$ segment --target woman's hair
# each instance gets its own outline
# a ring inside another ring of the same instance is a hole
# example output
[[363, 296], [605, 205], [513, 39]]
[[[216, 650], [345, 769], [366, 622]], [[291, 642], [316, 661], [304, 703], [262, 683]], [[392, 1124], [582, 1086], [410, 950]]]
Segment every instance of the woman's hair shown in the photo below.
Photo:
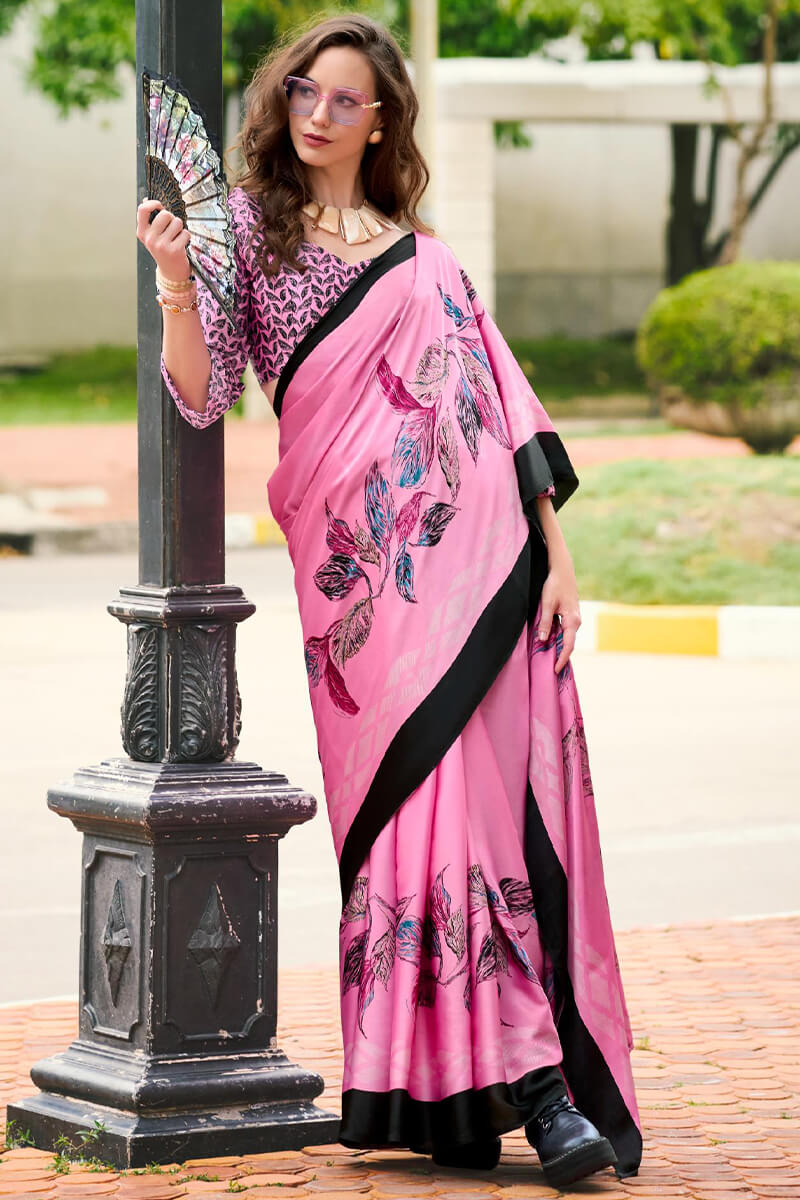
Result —
[[262, 233], [257, 258], [266, 276], [274, 275], [284, 264], [302, 271], [304, 266], [296, 254], [305, 235], [300, 208], [312, 198], [303, 163], [294, 151], [289, 132], [288, 100], [282, 83], [287, 74], [304, 76], [319, 53], [330, 46], [351, 46], [363, 53], [372, 65], [383, 124], [383, 138], [375, 144], [367, 142], [360, 167], [366, 198], [393, 221], [403, 220], [413, 229], [432, 232], [415, 211], [429, 179], [428, 169], [412, 133], [419, 106], [400, 48], [385, 27], [365, 16], [356, 13], [335, 16], [313, 26], [288, 44], [279, 44], [259, 65], [245, 91], [246, 114], [238, 140], [245, 165], [237, 185], [257, 199], [262, 215], [252, 234]]

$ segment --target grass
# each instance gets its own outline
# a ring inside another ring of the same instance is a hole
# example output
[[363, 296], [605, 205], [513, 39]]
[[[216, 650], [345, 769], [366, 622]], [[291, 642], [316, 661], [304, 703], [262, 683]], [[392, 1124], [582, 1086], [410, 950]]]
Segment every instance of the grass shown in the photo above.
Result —
[[90, 350], [60, 354], [41, 367], [0, 371], [0, 421], [1, 425], [103, 421], [128, 421], [136, 419], [136, 347], [99, 346]]
[[[134, 346], [99, 346], [88, 350], [59, 354], [41, 366], [0, 370], [0, 425], [135, 421], [137, 414], [137, 352]], [[243, 415], [242, 405], [236, 405], [228, 415], [235, 419]]]
[[[85, 1153], [85, 1149], [96, 1143], [107, 1130], [103, 1122], [95, 1119], [91, 1130], [75, 1130], [76, 1142], [62, 1133], [54, 1141], [54, 1155], [51, 1166], [57, 1174], [68, 1175], [73, 1164], [95, 1172], [103, 1172], [116, 1169], [113, 1164], [102, 1159]], [[4, 1149], [12, 1149], [25, 1146], [35, 1146], [35, 1141], [29, 1129], [23, 1130], [13, 1119], [8, 1121], [3, 1135]]]
[[591, 339], [578, 339], [557, 335], [539, 339], [509, 338], [509, 346], [534, 389], [547, 406], [548, 401], [567, 400], [574, 396], [600, 396], [618, 394], [647, 393], [644, 378], [636, 362], [632, 335]]
[[799, 604], [800, 592], [800, 459], [778, 455], [735, 459], [694, 459], [661, 462], [642, 459], [586, 467], [579, 471], [580, 487], [559, 511], [559, 519], [574, 562], [580, 595], [588, 599], [643, 604]]
[[[0, 370], [0, 425], [118, 421], [131, 421], [136, 419], [136, 348], [131, 346], [98, 346], [92, 349], [59, 354], [41, 366]], [[552, 337], [535, 341], [516, 339], [509, 344], [546, 406], [553, 404], [553, 415], [565, 415], [571, 411], [569, 400], [580, 395], [584, 411], [585, 397], [613, 397], [621, 394], [642, 393], [638, 409], [647, 412], [643, 381], [634, 360], [631, 340], [613, 338], [586, 340]], [[244, 412], [240, 403], [227, 416], [236, 420]]]

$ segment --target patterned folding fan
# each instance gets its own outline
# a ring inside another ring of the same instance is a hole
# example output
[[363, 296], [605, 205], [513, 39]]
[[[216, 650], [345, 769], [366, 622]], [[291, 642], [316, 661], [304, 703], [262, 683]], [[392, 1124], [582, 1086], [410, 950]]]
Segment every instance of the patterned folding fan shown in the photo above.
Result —
[[191, 266], [217, 299], [234, 328], [236, 268], [234, 254], [234, 235], [226, 181], [219, 152], [212, 143], [200, 107], [189, 99], [179, 81], [172, 76], [163, 77], [144, 69], [142, 76], [144, 124], [145, 175], [148, 198], [159, 200], [170, 212], [182, 219], [191, 236], [186, 252]]

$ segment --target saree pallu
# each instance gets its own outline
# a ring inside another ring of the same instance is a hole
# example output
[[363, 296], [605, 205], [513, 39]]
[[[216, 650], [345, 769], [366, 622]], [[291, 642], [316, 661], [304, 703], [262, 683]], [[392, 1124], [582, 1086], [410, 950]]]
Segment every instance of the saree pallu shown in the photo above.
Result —
[[448, 246], [434, 237], [410, 232], [373, 260], [298, 345], [281, 376], [274, 404], [280, 420], [279, 463], [267, 486], [271, 509], [285, 535], [294, 567], [314, 722], [342, 893], [339, 952], [344, 1060], [341, 1142], [353, 1146], [458, 1145], [518, 1128], [535, 1114], [536, 1082], [552, 1077], [615, 1147], [618, 1176], [636, 1174], [643, 1146], [630, 1060], [633, 1041], [609, 914], [584, 726], [571, 662], [554, 672], [563, 639], [558, 619], [544, 642], [535, 637], [548, 563], [535, 497], [553, 482], [557, 510], [579, 484], [554, 426]]

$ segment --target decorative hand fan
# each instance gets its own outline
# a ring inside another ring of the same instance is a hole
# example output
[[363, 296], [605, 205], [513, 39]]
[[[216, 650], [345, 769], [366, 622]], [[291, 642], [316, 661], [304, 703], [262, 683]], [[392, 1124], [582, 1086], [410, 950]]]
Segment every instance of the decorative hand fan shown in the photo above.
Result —
[[163, 76], [144, 70], [142, 76], [144, 125], [145, 175], [148, 198], [159, 200], [173, 215], [180, 217], [192, 237], [185, 251], [192, 267], [214, 295], [234, 328], [236, 269], [234, 254], [234, 236], [227, 184], [218, 150], [212, 143], [201, 108], [190, 100], [180, 82], [173, 76]]

